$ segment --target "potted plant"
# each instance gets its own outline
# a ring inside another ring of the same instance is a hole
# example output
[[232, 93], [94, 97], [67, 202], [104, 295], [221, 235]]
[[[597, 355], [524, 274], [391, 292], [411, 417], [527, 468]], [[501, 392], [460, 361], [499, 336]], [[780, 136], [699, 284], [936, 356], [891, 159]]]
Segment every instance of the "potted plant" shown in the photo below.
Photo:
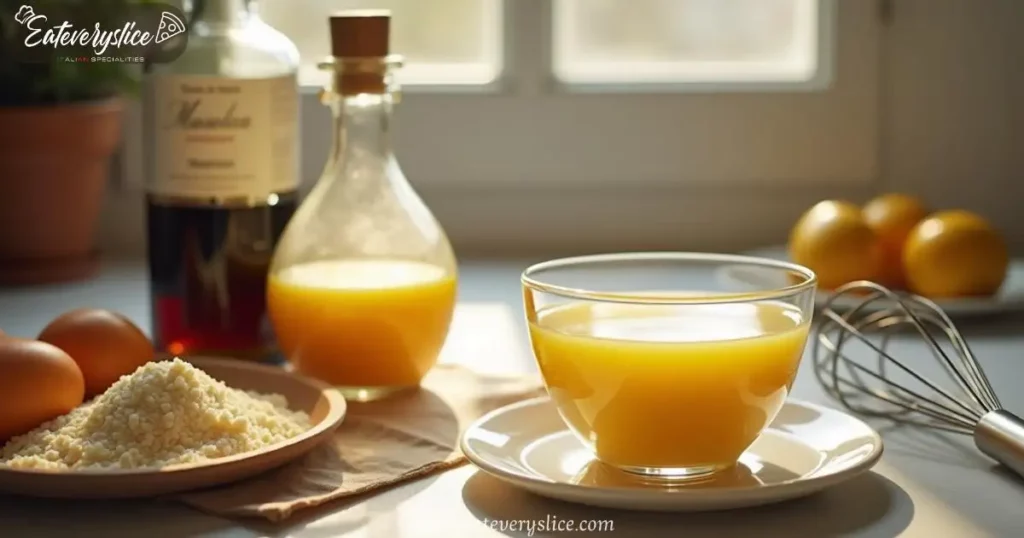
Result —
[[[79, 279], [89, 276], [98, 268], [97, 229], [108, 181], [111, 160], [120, 140], [122, 104], [120, 96], [136, 87], [140, 66], [127, 63], [67, 61], [73, 52], [50, 46], [47, 58], [28, 60], [24, 53], [24, 4], [21, 0], [0, 0], [0, 181], [0, 285], [37, 284]], [[123, 20], [135, 2], [124, 0], [44, 0], [30, 3], [36, 13], [58, 13], [73, 20]], [[44, 26], [53, 27], [56, 14]]]

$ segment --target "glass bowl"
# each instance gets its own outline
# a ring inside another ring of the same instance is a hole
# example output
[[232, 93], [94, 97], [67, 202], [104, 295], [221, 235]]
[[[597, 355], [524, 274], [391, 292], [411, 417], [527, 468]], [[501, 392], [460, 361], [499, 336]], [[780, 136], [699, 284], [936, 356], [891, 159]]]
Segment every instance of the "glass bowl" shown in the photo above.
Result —
[[529, 267], [522, 276], [525, 309], [533, 351], [549, 393], [567, 425], [600, 461], [626, 471], [663, 479], [691, 479], [731, 468], [780, 410], [795, 379], [812, 318], [816, 277], [809, 269], [782, 261], [734, 255], [691, 253], [621, 253], [552, 260]]

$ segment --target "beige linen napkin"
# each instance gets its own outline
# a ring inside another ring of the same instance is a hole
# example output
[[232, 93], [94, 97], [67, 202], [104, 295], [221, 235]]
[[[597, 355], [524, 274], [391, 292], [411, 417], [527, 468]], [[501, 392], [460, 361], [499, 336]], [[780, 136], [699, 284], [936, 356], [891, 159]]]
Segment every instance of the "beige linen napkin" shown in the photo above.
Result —
[[426, 377], [422, 389], [376, 402], [364, 403], [350, 402], [344, 422], [332, 439], [298, 460], [278, 469], [253, 478], [222, 487], [177, 495], [172, 498], [209, 513], [235, 517], [261, 517], [273, 521], [283, 520], [299, 510], [320, 505], [330, 501], [369, 492], [461, 465], [467, 461], [458, 448], [459, 435], [475, 419], [490, 411], [513, 402], [544, 394], [539, 377], [519, 378], [482, 376], [460, 366], [439, 365]]

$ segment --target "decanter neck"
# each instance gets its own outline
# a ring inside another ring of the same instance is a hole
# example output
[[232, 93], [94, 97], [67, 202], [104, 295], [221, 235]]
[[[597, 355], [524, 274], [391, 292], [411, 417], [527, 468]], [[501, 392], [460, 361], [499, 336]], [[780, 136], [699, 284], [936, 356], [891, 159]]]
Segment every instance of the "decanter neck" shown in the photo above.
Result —
[[338, 163], [357, 153], [362, 157], [376, 156], [383, 161], [389, 159], [392, 151], [390, 131], [393, 102], [392, 95], [387, 93], [381, 94], [366, 93], [350, 96], [339, 96], [333, 104], [334, 128], [334, 140], [331, 161]]

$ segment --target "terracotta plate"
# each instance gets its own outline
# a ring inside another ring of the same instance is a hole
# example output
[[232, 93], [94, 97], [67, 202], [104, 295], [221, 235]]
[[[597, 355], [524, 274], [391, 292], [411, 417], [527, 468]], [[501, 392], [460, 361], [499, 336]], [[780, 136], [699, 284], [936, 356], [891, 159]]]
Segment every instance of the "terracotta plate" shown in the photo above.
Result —
[[313, 425], [311, 429], [291, 439], [256, 451], [194, 464], [184, 464], [155, 469], [60, 471], [10, 469], [0, 464], [0, 492], [52, 498], [123, 498], [155, 496], [224, 484], [256, 475], [282, 465], [301, 456], [331, 436], [345, 416], [346, 404], [340, 393], [325, 384], [287, 372], [280, 368], [234, 360], [195, 357], [188, 359], [191, 363], [232, 388], [280, 394], [286, 397], [291, 408], [309, 413]]

